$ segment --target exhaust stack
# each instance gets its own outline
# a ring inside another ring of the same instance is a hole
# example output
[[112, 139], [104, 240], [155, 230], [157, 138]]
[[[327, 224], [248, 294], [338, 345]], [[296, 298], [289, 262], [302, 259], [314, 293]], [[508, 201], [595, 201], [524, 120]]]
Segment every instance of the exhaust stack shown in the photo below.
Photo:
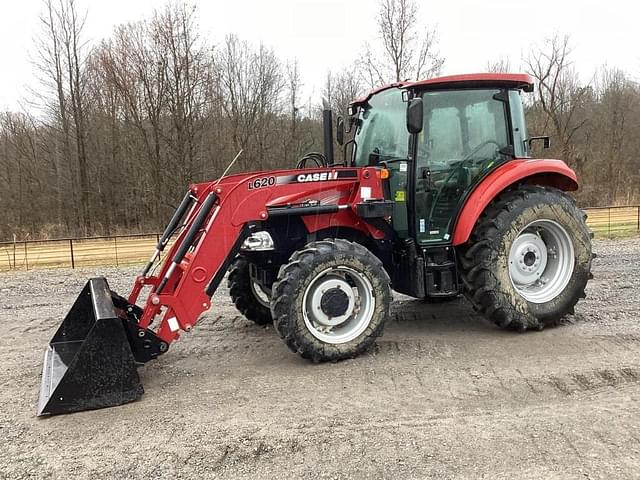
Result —
[[332, 111], [326, 99], [323, 99], [323, 126], [324, 148], [324, 154], [328, 165], [334, 165], [333, 138], [333, 128]]

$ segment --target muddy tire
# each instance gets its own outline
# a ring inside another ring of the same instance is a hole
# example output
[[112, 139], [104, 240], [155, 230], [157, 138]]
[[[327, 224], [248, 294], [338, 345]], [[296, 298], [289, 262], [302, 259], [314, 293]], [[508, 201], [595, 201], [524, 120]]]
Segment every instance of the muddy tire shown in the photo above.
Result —
[[390, 312], [391, 298], [390, 280], [380, 260], [364, 247], [359, 244], [340, 239], [333, 239], [309, 243], [305, 248], [294, 253], [287, 264], [280, 268], [277, 281], [273, 285], [273, 300], [271, 306], [275, 329], [291, 351], [315, 362], [326, 361], [337, 361], [355, 357], [370, 348], [381, 334]]
[[474, 228], [468, 246], [460, 257], [465, 296], [480, 313], [501, 327], [523, 331], [533, 329], [538, 330], [557, 323], [563, 316], [573, 312], [577, 302], [585, 296], [585, 287], [591, 276], [591, 234], [585, 223], [586, 216], [576, 205], [570, 196], [557, 189], [538, 186], [522, 186], [500, 195], [484, 212]]
[[[230, 269], [228, 279], [228, 287], [231, 298], [238, 311], [244, 315], [247, 319], [259, 325], [266, 325], [273, 322], [270, 309], [266, 292], [256, 292], [259, 286], [255, 285], [251, 278], [249, 268], [249, 262], [244, 256], [239, 255], [234, 261]], [[258, 293], [262, 293], [265, 298], [260, 298]]]

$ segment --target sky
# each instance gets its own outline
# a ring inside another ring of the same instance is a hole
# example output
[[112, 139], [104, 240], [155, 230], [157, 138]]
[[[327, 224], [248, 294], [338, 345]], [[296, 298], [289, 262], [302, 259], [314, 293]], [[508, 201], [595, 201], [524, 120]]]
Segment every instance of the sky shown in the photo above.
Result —
[[[636, 27], [640, 8], [632, 0], [535, 0], [471, 0], [439, 1], [419, 0], [420, 14], [416, 24], [437, 27], [440, 53], [446, 58], [442, 74], [469, 73], [486, 70], [487, 62], [508, 57], [513, 70], [520, 70], [522, 55], [556, 32], [571, 35], [575, 66], [583, 80], [588, 81], [600, 65], [622, 68], [634, 78], [640, 77], [640, 28]], [[202, 36], [214, 43], [222, 40], [229, 32], [256, 44], [261, 42], [273, 48], [281, 60], [298, 58], [306, 97], [319, 97], [328, 70], [337, 71], [357, 58], [364, 42], [376, 38], [377, 1], [373, 0], [195, 0]], [[19, 110], [38, 85], [32, 60], [36, 55], [34, 40], [40, 29], [38, 16], [42, 9], [42, 0], [0, 0], [0, 110]], [[88, 12], [85, 34], [90, 43], [109, 36], [115, 25], [138, 20], [150, 15], [153, 9], [164, 5], [166, 0], [77, 0], [80, 8]]]

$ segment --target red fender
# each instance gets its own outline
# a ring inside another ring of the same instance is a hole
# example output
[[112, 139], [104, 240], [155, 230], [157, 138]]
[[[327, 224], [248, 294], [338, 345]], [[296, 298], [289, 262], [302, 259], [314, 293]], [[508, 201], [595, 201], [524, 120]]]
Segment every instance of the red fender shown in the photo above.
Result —
[[453, 235], [453, 245], [459, 245], [465, 243], [469, 238], [478, 218], [495, 197], [510, 186], [518, 182], [536, 185], [552, 186], [567, 191], [577, 190], [578, 186], [577, 177], [574, 171], [566, 165], [563, 161], [546, 159], [521, 159], [508, 162], [499, 167], [478, 184], [467, 200], [457, 219]]

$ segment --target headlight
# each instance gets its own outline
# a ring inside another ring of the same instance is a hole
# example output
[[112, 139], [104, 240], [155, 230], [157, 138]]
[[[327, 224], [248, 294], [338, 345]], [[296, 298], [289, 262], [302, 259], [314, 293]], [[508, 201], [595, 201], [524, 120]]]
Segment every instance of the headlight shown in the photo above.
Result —
[[241, 250], [250, 251], [265, 251], [274, 250], [274, 243], [272, 238], [268, 232], [264, 231], [260, 231], [250, 235], [244, 242], [241, 247]]

